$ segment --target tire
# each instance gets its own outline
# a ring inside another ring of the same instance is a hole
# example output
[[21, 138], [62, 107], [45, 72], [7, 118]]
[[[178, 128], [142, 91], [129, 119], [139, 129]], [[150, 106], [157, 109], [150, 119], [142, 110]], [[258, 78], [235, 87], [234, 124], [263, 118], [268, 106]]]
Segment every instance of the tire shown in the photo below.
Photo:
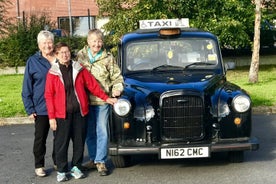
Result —
[[131, 156], [114, 155], [112, 155], [110, 156], [110, 157], [112, 161], [114, 166], [117, 168], [122, 168], [130, 166], [131, 162]]
[[228, 153], [229, 161], [233, 163], [240, 163], [244, 161], [244, 152], [242, 151], [232, 151]]

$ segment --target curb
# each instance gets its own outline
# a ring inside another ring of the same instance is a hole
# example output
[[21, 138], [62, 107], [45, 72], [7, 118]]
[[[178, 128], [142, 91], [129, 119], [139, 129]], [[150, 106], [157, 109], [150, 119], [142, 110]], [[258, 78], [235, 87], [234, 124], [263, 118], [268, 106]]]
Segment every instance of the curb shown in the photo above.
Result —
[[[12, 125], [29, 124], [33, 124], [34, 122], [33, 120], [28, 117], [13, 117], [9, 118], [0, 118], [0, 126], [8, 125]], [[269, 107], [263, 106], [259, 106], [261, 107], [253, 107], [252, 110], [252, 114], [255, 115], [269, 115], [276, 114], [276, 106]]]
[[24, 74], [25, 68], [25, 66], [18, 66], [20, 67], [15, 68], [17, 67], [10, 67], [0, 68], [0, 75], [15, 74]]
[[28, 124], [33, 124], [34, 122], [33, 120], [28, 117], [13, 117], [9, 118], [0, 118], [0, 126], [7, 125], [13, 125]]
[[269, 115], [276, 114], [276, 106], [268, 106], [270, 107], [266, 106], [259, 106], [257, 107], [253, 107], [252, 110], [252, 114], [259, 115]]

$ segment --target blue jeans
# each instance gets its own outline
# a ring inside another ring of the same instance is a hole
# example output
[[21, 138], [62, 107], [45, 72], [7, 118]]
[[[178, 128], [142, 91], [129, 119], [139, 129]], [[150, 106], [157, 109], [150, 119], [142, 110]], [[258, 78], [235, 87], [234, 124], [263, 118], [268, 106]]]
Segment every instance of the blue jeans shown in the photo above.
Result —
[[90, 160], [94, 160], [95, 163], [105, 163], [107, 159], [108, 134], [108, 122], [110, 107], [111, 106], [107, 104], [105, 105], [97, 105], [99, 106], [94, 105], [90, 105], [89, 108], [89, 113], [87, 119], [87, 131], [86, 142], [88, 150], [88, 152]]

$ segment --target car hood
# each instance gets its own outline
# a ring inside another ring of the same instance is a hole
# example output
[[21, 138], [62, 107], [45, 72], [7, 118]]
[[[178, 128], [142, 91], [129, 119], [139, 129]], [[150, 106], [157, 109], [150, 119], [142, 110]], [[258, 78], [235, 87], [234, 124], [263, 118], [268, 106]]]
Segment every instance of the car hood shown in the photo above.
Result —
[[[219, 80], [224, 79], [224, 76], [211, 72], [208, 73], [204, 72], [193, 72], [194, 73], [184, 72], [172, 72], [154, 73], [154, 72], [134, 74], [124, 76], [125, 84], [125, 92], [127, 96], [135, 96], [136, 100], [134, 101], [144, 101], [148, 95], [154, 93], [161, 94], [166, 91], [175, 90], [183, 90], [196, 91], [200, 93], [204, 92], [213, 87], [212, 86], [220, 84]], [[131, 92], [133, 94], [127, 94]]]

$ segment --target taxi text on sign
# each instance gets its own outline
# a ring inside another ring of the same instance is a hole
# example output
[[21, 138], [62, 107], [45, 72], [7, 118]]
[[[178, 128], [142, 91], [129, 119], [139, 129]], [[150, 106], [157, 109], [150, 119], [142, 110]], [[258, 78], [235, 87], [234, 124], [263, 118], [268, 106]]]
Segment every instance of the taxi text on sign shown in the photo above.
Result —
[[139, 21], [139, 25], [140, 29], [147, 29], [164, 28], [171, 28], [176, 27], [180, 28], [189, 27], [189, 19], [187, 18], [183, 18], [181, 19], [167, 19], [149, 20], [141, 20]]

